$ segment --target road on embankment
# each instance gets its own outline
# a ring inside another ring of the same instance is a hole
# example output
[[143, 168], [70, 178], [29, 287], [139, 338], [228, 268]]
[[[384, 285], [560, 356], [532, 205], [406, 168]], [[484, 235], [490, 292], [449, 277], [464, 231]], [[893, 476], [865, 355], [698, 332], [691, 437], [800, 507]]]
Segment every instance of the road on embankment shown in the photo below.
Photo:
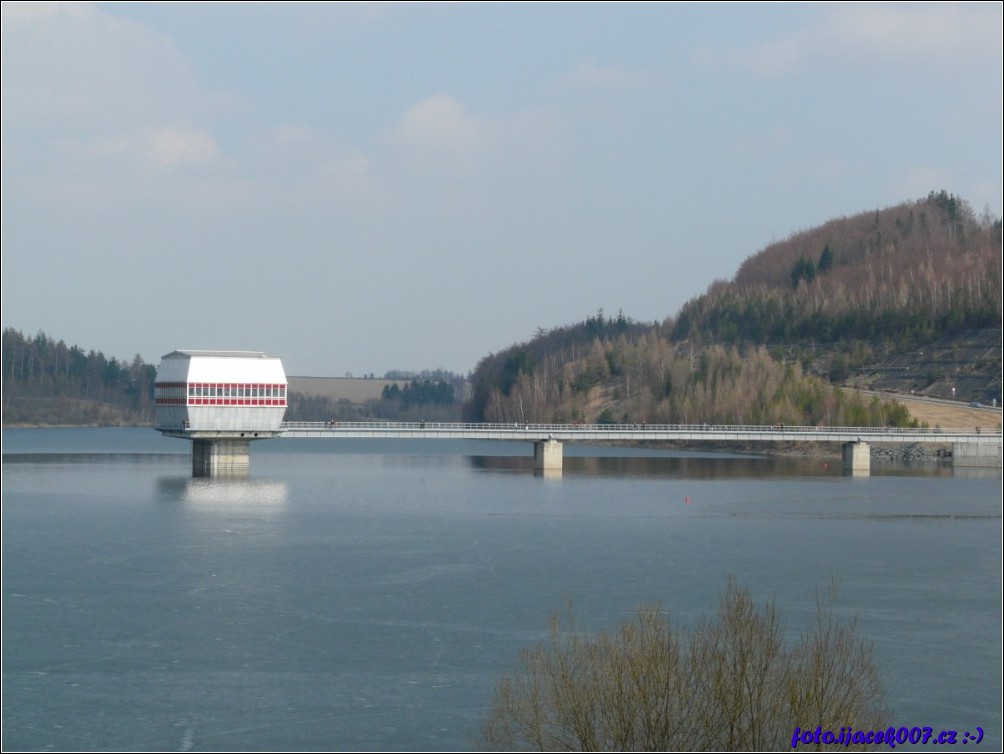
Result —
[[930, 427], [953, 428], [957, 429], [970, 428], [994, 429], [1000, 426], [1002, 421], [1002, 408], [982, 407], [975, 407], [955, 401], [911, 395], [872, 391], [857, 390], [864, 396], [875, 396], [896, 401], [903, 404], [918, 422], [925, 423]]

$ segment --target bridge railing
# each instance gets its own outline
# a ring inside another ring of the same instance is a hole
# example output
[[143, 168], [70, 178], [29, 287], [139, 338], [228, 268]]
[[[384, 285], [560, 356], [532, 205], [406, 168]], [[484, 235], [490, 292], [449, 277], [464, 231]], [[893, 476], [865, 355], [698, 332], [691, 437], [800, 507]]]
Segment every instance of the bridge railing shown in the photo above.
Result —
[[970, 434], [1001, 434], [1001, 428], [979, 429], [910, 428], [894, 427], [838, 427], [771, 425], [737, 425], [704, 423], [694, 424], [660, 424], [638, 423], [603, 424], [499, 423], [358, 421], [301, 422], [290, 421], [282, 423], [281, 430], [343, 432], [366, 431], [435, 431], [458, 432], [515, 432], [528, 434], [625, 432], [638, 433], [724, 433], [733, 432], [742, 434], [779, 432], [808, 436], [827, 434], [853, 434], [867, 436], [923, 435], [928, 436]]

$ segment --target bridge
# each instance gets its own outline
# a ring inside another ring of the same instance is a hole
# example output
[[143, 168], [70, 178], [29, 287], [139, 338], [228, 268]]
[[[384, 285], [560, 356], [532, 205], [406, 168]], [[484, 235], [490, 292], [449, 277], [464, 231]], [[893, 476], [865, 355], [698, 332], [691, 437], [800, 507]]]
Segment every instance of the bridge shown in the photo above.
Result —
[[963, 466], [1001, 466], [1001, 433], [999, 429], [989, 432], [971, 429], [785, 426], [779, 425], [639, 424], [465, 423], [458, 422], [282, 422], [279, 436], [305, 438], [379, 438], [448, 439], [525, 441], [534, 443], [535, 469], [543, 471], [561, 470], [564, 442], [668, 442], [691, 443], [842, 443], [844, 470], [866, 474], [870, 469], [870, 443], [920, 443], [949, 444], [953, 446], [953, 463]]
[[703, 444], [842, 443], [844, 470], [856, 474], [870, 473], [870, 444], [935, 444], [952, 446], [954, 466], [1001, 467], [1002, 434], [1000, 428], [989, 431], [974, 429], [842, 427], [767, 425], [653, 424], [636, 423], [614, 424], [407, 422], [365, 421], [361, 422], [283, 422], [270, 431], [243, 430], [197, 429], [188, 425], [156, 427], [165, 435], [193, 441], [193, 473], [198, 476], [213, 476], [219, 473], [247, 472], [250, 462], [249, 441], [273, 437], [333, 439], [385, 438], [396, 439], [445, 439], [521, 441], [533, 443], [536, 471], [559, 472], [563, 464], [563, 442], [619, 443], [666, 442]]
[[162, 357], [155, 384], [156, 427], [163, 435], [192, 441], [193, 475], [202, 476], [248, 472], [250, 464], [250, 441], [273, 437], [510, 440], [533, 442], [536, 470], [560, 471], [563, 463], [563, 442], [786, 443], [843, 443], [844, 469], [865, 474], [870, 470], [870, 443], [925, 443], [952, 444], [954, 465], [1001, 466], [1001, 432], [982, 433], [977, 429], [952, 430], [901, 428], [719, 425], [701, 424], [587, 424], [406, 422], [284, 422], [288, 384], [280, 360], [260, 352], [177, 350]]

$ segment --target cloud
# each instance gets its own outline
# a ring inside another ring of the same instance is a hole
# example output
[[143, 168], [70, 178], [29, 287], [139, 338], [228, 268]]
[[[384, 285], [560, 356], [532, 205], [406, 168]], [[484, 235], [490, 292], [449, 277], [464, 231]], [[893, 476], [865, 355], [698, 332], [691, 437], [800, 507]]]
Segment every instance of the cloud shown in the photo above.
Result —
[[14, 23], [42, 18], [49, 18], [60, 15], [68, 15], [83, 16], [93, 11], [91, 3], [77, 2], [4, 2], [0, 8], [0, 16], [4, 22]]
[[325, 189], [326, 194], [339, 198], [364, 198], [374, 193], [370, 172], [371, 158], [356, 150], [327, 156], [318, 162], [315, 173], [321, 187]]
[[226, 186], [227, 163], [212, 125], [216, 115], [230, 107], [233, 99], [205, 92], [191, 66], [169, 38], [141, 24], [119, 19], [88, 4], [3, 4], [3, 168], [5, 184], [18, 186], [16, 194], [38, 201], [88, 208], [148, 204], [165, 208], [173, 203], [188, 203], [197, 195], [221, 201], [248, 194], [245, 186]]
[[[157, 206], [187, 205], [194, 196], [209, 197], [213, 205], [251, 202], [258, 206], [337, 205], [357, 211], [392, 205], [404, 186], [435, 186], [450, 190], [462, 176], [461, 192], [499, 176], [500, 167], [548, 160], [546, 144], [554, 128], [547, 112], [530, 110], [491, 117], [474, 112], [454, 96], [441, 92], [412, 103], [381, 133], [361, 134], [351, 143], [338, 142], [333, 133], [310, 120], [269, 122], [219, 116], [235, 114], [236, 97], [204, 88], [195, 67], [166, 33], [87, 4], [3, 4], [3, 51], [4, 177], [35, 201], [53, 201], [82, 206], [150, 203]], [[236, 123], [244, 132], [222, 130]]]
[[79, 134], [110, 129], [121, 131], [155, 127], [179, 121], [196, 121], [233, 105], [227, 96], [210, 94], [201, 88], [193, 69], [168, 37], [143, 25], [119, 19], [87, 5], [46, 4], [42, 8], [28, 9], [4, 3], [3, 54], [3, 99], [5, 129], [17, 132]]
[[131, 165], [135, 168], [154, 168], [169, 171], [190, 167], [202, 167], [210, 164], [219, 158], [219, 152], [212, 134], [205, 130], [184, 125], [98, 137], [93, 139], [70, 139], [51, 142], [60, 159], [79, 166], [86, 165], [93, 167], [102, 164], [115, 164], [121, 167]]
[[359, 147], [338, 145], [324, 132], [312, 127], [287, 122], [257, 130], [248, 143], [248, 148], [241, 156], [239, 169], [258, 186], [261, 203], [274, 207], [336, 207], [347, 212], [357, 213], [379, 200], [381, 192], [372, 174], [372, 157]]
[[149, 133], [146, 143], [149, 158], [159, 167], [170, 169], [193, 166], [204, 166], [216, 160], [219, 154], [213, 134], [202, 128], [178, 127], [164, 127], [155, 129]]
[[825, 6], [816, 21], [785, 36], [726, 55], [734, 61], [761, 74], [784, 73], [814, 59], [835, 60], [851, 65], [866, 65], [878, 62], [895, 62], [912, 65], [955, 67], [983, 63], [998, 65], [1002, 50], [1000, 31], [1002, 16], [1000, 3], [852, 4]]
[[409, 107], [389, 131], [388, 142], [408, 161], [421, 164], [436, 163], [447, 169], [468, 169], [520, 158], [533, 159], [553, 147], [557, 120], [553, 112], [546, 109], [529, 109], [491, 118], [472, 112], [458, 100], [448, 94], [438, 94], [420, 101]]
[[1002, 18], [1000, 3], [977, 4], [957, 3], [945, 4], [924, 3], [917, 5], [887, 5], [851, 4], [843, 6], [828, 17], [825, 35], [835, 50], [854, 52], [881, 58], [906, 62], [933, 61], [938, 63], [968, 61], [996, 50], [999, 61], [1001, 46], [1000, 30]]
[[602, 65], [590, 58], [567, 72], [560, 79], [560, 83], [573, 88], [591, 90], [615, 90], [632, 89], [640, 85], [643, 77], [636, 71], [622, 66]]
[[478, 160], [483, 156], [492, 138], [491, 127], [483, 120], [471, 114], [460, 102], [447, 94], [437, 94], [414, 104], [406, 110], [391, 132], [391, 141], [414, 158], [425, 160], [440, 160], [448, 158], [469, 164]]

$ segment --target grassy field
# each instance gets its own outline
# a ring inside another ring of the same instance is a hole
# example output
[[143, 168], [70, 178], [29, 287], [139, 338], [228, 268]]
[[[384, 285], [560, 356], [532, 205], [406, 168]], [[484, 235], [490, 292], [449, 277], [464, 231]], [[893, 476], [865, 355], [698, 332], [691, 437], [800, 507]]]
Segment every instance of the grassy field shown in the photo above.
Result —
[[289, 391], [312, 397], [320, 397], [327, 398], [335, 402], [346, 400], [355, 404], [360, 404], [370, 399], [379, 399], [385, 386], [396, 384], [394, 380], [351, 378], [306, 377], [296, 377], [292, 376], [287, 378], [289, 385]]
[[900, 395], [891, 395], [880, 393], [882, 397], [892, 398], [905, 405], [913, 418], [932, 427], [940, 427], [944, 429], [966, 429], [978, 427], [982, 429], [991, 430], [1001, 426], [1002, 412], [1000, 408], [976, 408], [963, 404], [945, 401], [932, 401]]

